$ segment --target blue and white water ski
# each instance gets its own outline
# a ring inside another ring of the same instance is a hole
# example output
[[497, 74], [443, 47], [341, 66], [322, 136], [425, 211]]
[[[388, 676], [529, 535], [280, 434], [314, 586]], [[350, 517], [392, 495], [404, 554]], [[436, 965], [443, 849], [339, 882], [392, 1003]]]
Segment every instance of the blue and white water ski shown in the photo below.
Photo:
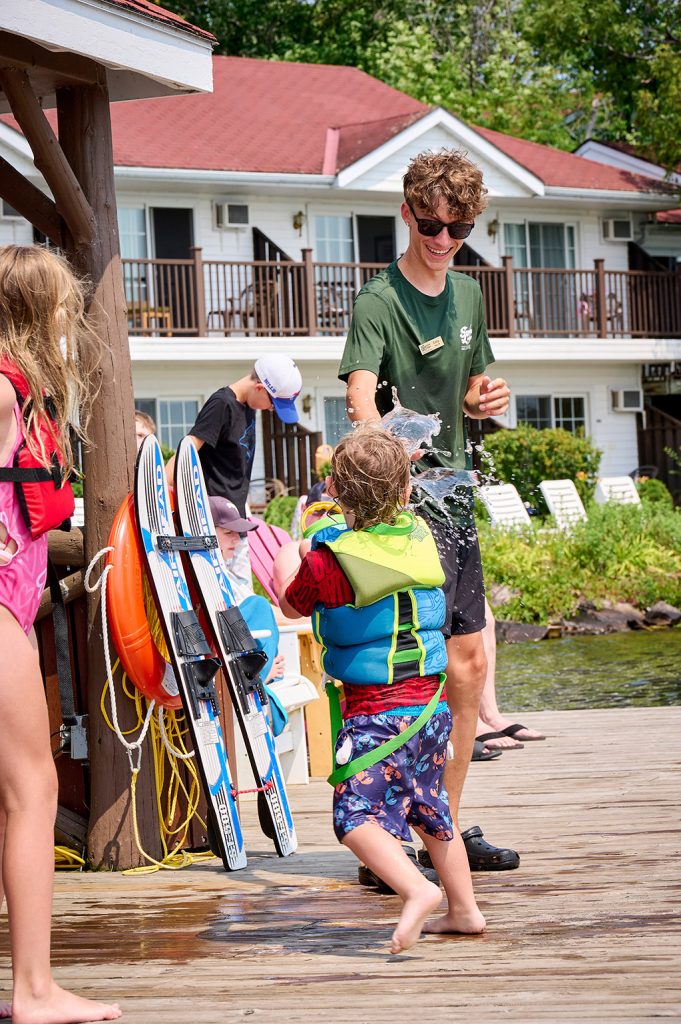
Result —
[[184, 541], [176, 535], [161, 449], [155, 435], [144, 438], [137, 457], [134, 489], [136, 518], [145, 554], [149, 578], [156, 601], [157, 609], [178, 684], [207, 804], [211, 847], [221, 857], [225, 870], [234, 871], [246, 866], [246, 851], [219, 716], [219, 708], [213, 678], [220, 665], [202, 630], [193, 607], [180, 553]]
[[[180, 530], [188, 544], [187, 552], [204, 612], [212, 630], [215, 647], [222, 661], [232, 700], [258, 789], [259, 820], [265, 834], [272, 839], [280, 856], [289, 856], [297, 847], [296, 834], [274, 738], [265, 707], [267, 700], [259, 674], [265, 659], [259, 650], [235, 601], [218, 544], [199, 457], [193, 442], [186, 436], [178, 446], [175, 465], [175, 487], [176, 509]], [[194, 538], [203, 538], [204, 545], [196, 543]]]

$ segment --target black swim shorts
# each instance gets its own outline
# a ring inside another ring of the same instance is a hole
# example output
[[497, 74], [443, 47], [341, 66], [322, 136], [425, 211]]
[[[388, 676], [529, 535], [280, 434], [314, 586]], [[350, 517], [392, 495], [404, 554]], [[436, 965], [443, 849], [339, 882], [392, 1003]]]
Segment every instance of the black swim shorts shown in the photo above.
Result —
[[446, 601], [446, 615], [443, 632], [446, 636], [471, 634], [481, 631], [485, 625], [485, 591], [478, 538], [474, 525], [447, 524], [424, 516], [434, 536], [445, 577], [443, 589]]

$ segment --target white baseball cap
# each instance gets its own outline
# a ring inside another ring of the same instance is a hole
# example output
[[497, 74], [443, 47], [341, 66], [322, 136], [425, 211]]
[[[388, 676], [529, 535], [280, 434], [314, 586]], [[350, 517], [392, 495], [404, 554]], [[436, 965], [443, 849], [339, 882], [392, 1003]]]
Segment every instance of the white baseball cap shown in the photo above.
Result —
[[270, 395], [275, 411], [283, 423], [295, 423], [299, 421], [299, 416], [295, 404], [295, 399], [302, 389], [302, 377], [294, 361], [288, 357], [280, 355], [271, 355], [260, 358], [255, 362], [254, 369], [259, 379]]

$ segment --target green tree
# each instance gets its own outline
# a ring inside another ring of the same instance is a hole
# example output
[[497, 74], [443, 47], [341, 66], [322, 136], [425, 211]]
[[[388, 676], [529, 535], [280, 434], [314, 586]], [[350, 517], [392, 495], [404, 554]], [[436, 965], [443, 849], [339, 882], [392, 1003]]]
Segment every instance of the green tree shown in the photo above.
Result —
[[426, 103], [443, 106], [466, 121], [570, 150], [589, 137], [630, 142], [669, 168], [681, 161], [681, 56], [679, 50], [681, 7], [679, 0], [511, 0], [357, 0], [349, 5], [345, 0], [164, 0], [165, 6], [215, 34], [220, 42], [216, 52], [233, 55], [356, 66]]

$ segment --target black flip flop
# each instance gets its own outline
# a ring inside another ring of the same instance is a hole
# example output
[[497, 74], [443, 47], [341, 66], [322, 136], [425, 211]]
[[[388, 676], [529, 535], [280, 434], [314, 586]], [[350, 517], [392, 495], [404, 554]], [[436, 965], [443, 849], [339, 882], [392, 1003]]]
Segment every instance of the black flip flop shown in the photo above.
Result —
[[485, 750], [484, 744], [477, 739], [474, 742], [473, 750], [471, 760], [474, 761], [487, 761], [495, 759], [501, 756], [503, 750]]
[[[529, 728], [519, 723], [515, 723], [504, 729], [499, 733], [493, 735], [503, 735], [514, 739], [519, 731], [524, 730], [528, 731]], [[534, 742], [535, 740], [524, 737], [522, 742]], [[545, 740], [546, 736], [540, 736], [539, 740]], [[493, 734], [488, 734], [487, 738], [491, 738]]]
[[[500, 738], [515, 738], [502, 731], [492, 731], [478, 736], [474, 739], [478, 742], [484, 743], [488, 740]], [[523, 742], [517, 741], [515, 747], [493, 748], [489, 749], [499, 749], [501, 753], [505, 750], [512, 750], [523, 749]], [[526, 728], [522, 726], [519, 726], [519, 728]]]

